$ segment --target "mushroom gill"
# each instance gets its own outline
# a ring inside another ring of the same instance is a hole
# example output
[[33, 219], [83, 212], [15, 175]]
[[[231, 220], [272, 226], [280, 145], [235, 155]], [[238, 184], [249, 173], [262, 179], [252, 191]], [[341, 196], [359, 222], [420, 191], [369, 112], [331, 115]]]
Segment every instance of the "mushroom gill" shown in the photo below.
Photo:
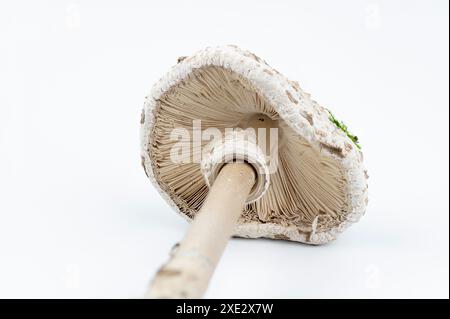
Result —
[[[201, 129], [216, 128], [223, 131], [227, 128], [235, 128], [245, 118], [253, 114], [263, 114], [276, 122], [279, 130], [278, 170], [271, 175], [271, 184], [265, 195], [254, 203], [248, 204], [240, 218], [239, 223], [255, 222], [262, 223], [274, 223], [286, 226], [296, 226], [300, 232], [310, 233], [313, 224], [317, 224], [317, 231], [326, 231], [340, 223], [347, 213], [346, 192], [346, 181], [342, 170], [336, 161], [323, 155], [297, 134], [280, 118], [275, 110], [252, 85], [249, 81], [240, 75], [224, 68], [211, 66], [194, 70], [183, 80], [172, 87], [157, 100], [155, 122], [152, 133], [153, 141], [149, 148], [155, 177], [163, 191], [169, 194], [181, 211], [191, 218], [200, 208], [208, 192], [208, 188], [201, 173], [199, 163], [191, 161], [187, 163], [173, 163], [170, 154], [172, 147], [179, 141], [171, 139], [171, 131], [176, 128], [183, 128], [193, 135], [193, 120], [201, 120]], [[199, 156], [202, 148], [195, 148], [191, 144], [189, 157]], [[203, 148], [209, 141], [202, 141]]]

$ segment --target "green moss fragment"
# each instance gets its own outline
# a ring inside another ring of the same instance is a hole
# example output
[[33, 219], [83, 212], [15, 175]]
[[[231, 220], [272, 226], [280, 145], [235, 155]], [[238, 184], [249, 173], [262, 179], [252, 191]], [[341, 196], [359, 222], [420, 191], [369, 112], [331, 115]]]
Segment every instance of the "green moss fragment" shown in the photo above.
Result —
[[352, 134], [348, 131], [348, 127], [341, 121], [340, 122], [328, 108], [327, 110], [329, 114], [329, 120], [344, 132], [350, 139], [358, 149], [361, 149], [362, 148], [360, 144], [357, 136]]

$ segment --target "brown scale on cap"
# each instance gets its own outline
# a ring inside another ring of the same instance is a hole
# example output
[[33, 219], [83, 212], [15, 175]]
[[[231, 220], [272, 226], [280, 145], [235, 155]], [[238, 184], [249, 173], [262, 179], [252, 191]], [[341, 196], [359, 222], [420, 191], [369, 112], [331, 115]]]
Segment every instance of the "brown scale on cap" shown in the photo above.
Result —
[[142, 109], [141, 114], [140, 123], [141, 125], [145, 123], [145, 111], [146, 110]]
[[284, 91], [286, 92], [286, 94], [290, 101], [294, 103], [294, 104], [298, 104], [298, 102], [292, 95], [288, 90]]

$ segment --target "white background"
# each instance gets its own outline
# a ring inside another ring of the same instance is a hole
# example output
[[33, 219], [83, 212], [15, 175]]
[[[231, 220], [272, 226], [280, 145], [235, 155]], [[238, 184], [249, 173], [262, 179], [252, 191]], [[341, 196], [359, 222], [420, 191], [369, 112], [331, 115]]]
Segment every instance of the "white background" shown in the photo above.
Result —
[[283, 241], [232, 239], [229, 244], [205, 297], [370, 298], [449, 297], [449, 143], [448, 1], [384, 1], [376, 0], [342, 1], [112, 1], [56, 1], [1, 1], [0, 13], [0, 297], [87, 297], [140, 298], [155, 269], [164, 261], [171, 246], [182, 237], [187, 225], [160, 197], [146, 178], [140, 165], [138, 132], [141, 107], [151, 85], [175, 63], [178, 56], [190, 54], [206, 46], [232, 43], [253, 51], [290, 78], [294, 79], [321, 104], [330, 108], [358, 134], [364, 149], [366, 165], [370, 175], [370, 202], [366, 215], [333, 243], [319, 248]]

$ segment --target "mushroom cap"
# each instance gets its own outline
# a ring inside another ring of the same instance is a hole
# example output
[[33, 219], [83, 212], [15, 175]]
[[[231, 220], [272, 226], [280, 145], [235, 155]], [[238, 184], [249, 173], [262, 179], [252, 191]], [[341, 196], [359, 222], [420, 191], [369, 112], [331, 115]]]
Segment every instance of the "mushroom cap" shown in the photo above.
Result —
[[[141, 159], [146, 174], [164, 198], [176, 211], [189, 220], [195, 216], [208, 192], [208, 186], [202, 174], [199, 163], [174, 163], [169, 157], [170, 149], [175, 143], [169, 136], [174, 128], [182, 127], [192, 133], [192, 120], [200, 119], [202, 128], [215, 127], [221, 129], [236, 127], [241, 119], [252, 114], [263, 114], [277, 122], [280, 132], [278, 170], [272, 176], [267, 192], [255, 202], [247, 204], [234, 232], [235, 236], [250, 238], [262, 237], [295, 241], [311, 244], [322, 244], [332, 240], [347, 227], [358, 220], [364, 214], [368, 200], [367, 173], [363, 165], [363, 156], [356, 137], [326, 109], [310, 98], [309, 94], [302, 91], [297, 82], [289, 80], [254, 54], [229, 44], [229, 46], [209, 47], [189, 57], [179, 58], [177, 64], [162, 78], [153, 87], [145, 102], [141, 117]], [[191, 156], [195, 156], [197, 151], [193, 149]]]

